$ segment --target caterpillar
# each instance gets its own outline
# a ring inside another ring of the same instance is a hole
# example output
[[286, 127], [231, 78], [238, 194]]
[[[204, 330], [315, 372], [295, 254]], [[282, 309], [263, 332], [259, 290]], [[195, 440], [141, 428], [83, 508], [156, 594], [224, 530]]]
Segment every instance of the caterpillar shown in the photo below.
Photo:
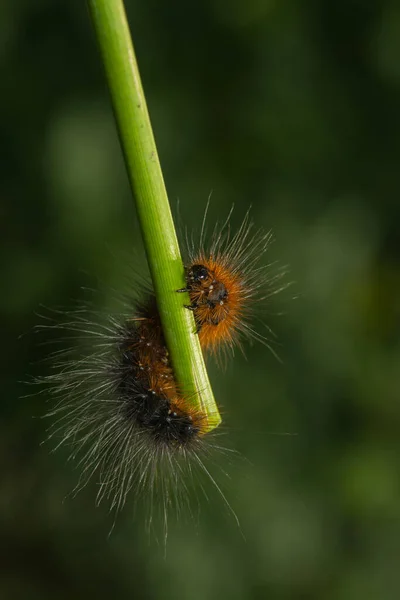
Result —
[[[182, 504], [188, 505], [188, 490], [200, 474], [208, 479], [237, 521], [236, 517], [217, 478], [211, 471], [213, 452], [223, 453], [225, 460], [234, 453], [218, 443], [219, 431], [208, 432], [206, 415], [194, 406], [193, 399], [185, 397], [177, 385], [169, 358], [153, 292], [145, 290], [145, 301], [127, 300], [122, 313], [107, 315], [105, 319], [87, 308], [68, 313], [65, 323], [39, 325], [37, 329], [53, 328], [77, 338], [83, 347], [79, 356], [75, 358], [73, 348], [66, 348], [52, 355], [52, 372], [38, 380], [46, 386], [55, 406], [45, 416], [53, 418], [48, 433], [49, 440], [57, 440], [54, 447], [67, 446], [80, 474], [75, 493], [95, 478], [98, 483], [97, 503], [108, 500], [111, 509], [118, 513], [124, 506], [130, 493], [136, 499], [144, 496], [151, 511], [157, 502], [164, 516], [165, 540], [167, 533], [167, 516], [173, 507], [178, 513]], [[255, 339], [270, 347], [270, 339], [254, 330], [250, 322], [263, 302], [287, 286], [280, 282], [286, 270], [262, 264], [262, 259], [272, 240], [272, 233], [254, 229], [248, 212], [236, 233], [231, 234], [230, 223], [231, 211], [223, 224], [214, 226], [210, 241], [206, 242], [206, 207], [198, 245], [186, 236], [185, 287], [178, 290], [189, 294], [190, 303], [185, 307], [193, 312], [202, 348], [218, 358], [236, 347], [243, 349], [244, 338]], [[218, 465], [218, 473], [226, 474], [223, 466]]]

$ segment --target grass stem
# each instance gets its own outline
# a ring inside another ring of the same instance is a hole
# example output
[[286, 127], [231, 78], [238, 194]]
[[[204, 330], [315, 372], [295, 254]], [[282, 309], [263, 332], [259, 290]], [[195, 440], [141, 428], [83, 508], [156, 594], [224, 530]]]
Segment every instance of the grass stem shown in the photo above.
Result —
[[184, 303], [190, 304], [188, 296], [176, 293], [177, 289], [184, 287], [184, 270], [151, 125], [124, 7], [123, 0], [88, 0], [87, 2], [99, 45], [110, 91], [129, 178], [135, 200], [147, 257], [158, 305], [165, 338], [178, 386], [194, 405], [207, 414], [209, 430], [217, 427], [221, 420], [209, 381], [191, 312], [183, 308]]

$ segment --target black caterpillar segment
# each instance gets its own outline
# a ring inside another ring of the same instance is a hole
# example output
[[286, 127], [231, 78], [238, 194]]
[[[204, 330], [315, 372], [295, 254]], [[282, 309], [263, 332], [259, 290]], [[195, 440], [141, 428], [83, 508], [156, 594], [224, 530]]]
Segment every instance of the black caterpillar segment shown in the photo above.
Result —
[[[168, 359], [168, 352], [154, 333], [154, 323], [149, 330], [149, 320], [145, 320], [133, 322], [127, 324], [123, 341], [121, 342], [116, 367], [119, 381], [118, 388], [124, 417], [159, 443], [171, 446], [187, 446], [201, 431], [201, 427], [196, 416], [190, 414], [189, 410], [182, 406], [182, 402], [177, 393]], [[152, 333], [151, 339], [148, 332]]]
[[140, 381], [136, 380], [131, 384], [129, 394], [127, 390], [121, 398], [123, 409], [123, 414], [128, 421], [132, 422], [142, 430], [146, 432], [158, 442], [170, 446], [185, 446], [191, 442], [200, 432], [200, 427], [193, 422], [193, 417], [187, 412], [180, 409], [166, 398], [158, 395], [151, 391], [147, 390]]

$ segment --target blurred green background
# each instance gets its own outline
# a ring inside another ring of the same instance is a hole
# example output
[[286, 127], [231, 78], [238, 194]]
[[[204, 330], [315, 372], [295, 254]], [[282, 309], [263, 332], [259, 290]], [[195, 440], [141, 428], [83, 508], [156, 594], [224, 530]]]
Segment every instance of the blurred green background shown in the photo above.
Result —
[[215, 394], [223, 407], [231, 444], [246, 458], [232, 465], [229, 499], [240, 519], [243, 536], [220, 501], [204, 506], [198, 519], [171, 524], [167, 552], [145, 533], [143, 519], [128, 506], [111, 534], [107, 506], [95, 508], [95, 486], [63, 502], [78, 476], [62, 453], [52, 454], [41, 445], [47, 424], [37, 417], [47, 410], [42, 396], [24, 398], [26, 377], [45, 373], [46, 347], [37, 345], [32, 332], [41, 304], [53, 306], [79, 300], [90, 277], [116, 288], [125, 275], [123, 261], [110, 261], [110, 255], [129, 255], [141, 243], [100, 61], [84, 1], [5, 0], [0, 4], [1, 134], [0, 186], [2, 350], [1, 355], [2, 384], [0, 522], [0, 597], [6, 600], [59, 598], [232, 599], [390, 600], [400, 598], [400, 412], [399, 343], [400, 47], [400, 5], [394, 1], [207, 0], [193, 3], [127, 0], [127, 8], [171, 203], [180, 200], [183, 222], [197, 229], [212, 189], [211, 221], [223, 218], [235, 202], [234, 223], [239, 223], [250, 203], [256, 224], [274, 230], [277, 239], [269, 258], [291, 266], [293, 302], [286, 293], [275, 307], [285, 315], [267, 320], [279, 338], [280, 365], [264, 347], [249, 348], [247, 361], [239, 354], [223, 376], [211, 368]]

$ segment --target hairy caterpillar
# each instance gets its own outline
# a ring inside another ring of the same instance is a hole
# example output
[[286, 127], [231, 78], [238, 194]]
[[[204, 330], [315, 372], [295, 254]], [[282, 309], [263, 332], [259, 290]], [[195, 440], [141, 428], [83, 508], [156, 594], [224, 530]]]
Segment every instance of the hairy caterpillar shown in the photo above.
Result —
[[[81, 309], [67, 315], [68, 320], [62, 324], [44, 325], [70, 334], [85, 345], [79, 357], [74, 358], [72, 348], [53, 354], [53, 372], [39, 380], [47, 386], [56, 404], [48, 414], [53, 418], [48, 438], [57, 440], [55, 447], [62, 445], [70, 447], [70, 453], [80, 471], [76, 492], [92, 479], [96, 479], [99, 485], [97, 501], [108, 500], [112, 509], [121, 510], [132, 491], [132, 496], [150, 498], [147, 503], [151, 511], [158, 502], [166, 525], [168, 513], [173, 506], [179, 511], [183, 503], [188, 507], [187, 494], [198, 473], [208, 478], [236, 518], [219, 483], [209, 468], [214, 450], [221, 452], [226, 459], [232, 451], [218, 445], [219, 432], [206, 433], [207, 419], [177, 387], [165, 344], [154, 296], [147, 291], [146, 302], [126, 302], [123, 314], [107, 315], [105, 322], [97, 313]], [[260, 304], [285, 287], [280, 281], [286, 271], [262, 264], [262, 258], [269, 247], [272, 235], [261, 230], [254, 231], [248, 212], [237, 232], [232, 235], [230, 228], [230, 212], [225, 223], [213, 229], [210, 242], [206, 242], [206, 211], [201, 229], [199, 245], [187, 239], [188, 257], [185, 263], [186, 287], [176, 291], [189, 293], [191, 303], [186, 307], [193, 311], [201, 345], [213, 355], [241, 346], [244, 338], [253, 338], [270, 347], [269, 339], [252, 328], [250, 321]], [[218, 471], [225, 474], [223, 466]]]

